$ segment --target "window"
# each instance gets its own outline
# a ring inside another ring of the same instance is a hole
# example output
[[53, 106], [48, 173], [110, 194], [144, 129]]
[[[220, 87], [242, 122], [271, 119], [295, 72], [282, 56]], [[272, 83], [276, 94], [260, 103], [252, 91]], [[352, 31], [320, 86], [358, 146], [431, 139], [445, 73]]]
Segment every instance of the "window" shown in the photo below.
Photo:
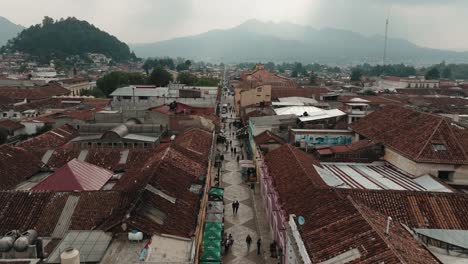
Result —
[[140, 95], [139, 100], [148, 100], [148, 96], [141, 96]]
[[3, 117], [7, 117], [7, 113], [3, 113]]
[[258, 89], [257, 87], [257, 92], [262, 92], [262, 88], [260, 86]]
[[449, 182], [453, 181], [453, 176], [454, 172], [452, 171], [438, 171], [438, 178], [444, 181], [449, 181]]
[[129, 96], [123, 96], [123, 99], [126, 100], [131, 100], [131, 97]]
[[438, 152], [436, 151], [446, 151], [446, 146], [443, 144], [432, 144], [432, 146], [434, 150], [434, 151]]

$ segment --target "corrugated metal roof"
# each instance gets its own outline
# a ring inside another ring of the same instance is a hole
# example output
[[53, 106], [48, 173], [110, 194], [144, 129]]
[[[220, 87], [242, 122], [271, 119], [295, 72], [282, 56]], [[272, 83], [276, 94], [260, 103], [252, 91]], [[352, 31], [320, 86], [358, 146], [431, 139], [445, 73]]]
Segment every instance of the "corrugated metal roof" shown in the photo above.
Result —
[[67, 200], [65, 205], [62, 211], [59, 219], [56, 225], [52, 234], [53, 239], [54, 238], [63, 238], [68, 230], [71, 224], [71, 219], [80, 198], [80, 196], [76, 196], [70, 195]]
[[75, 159], [73, 159], [54, 173], [45, 179], [32, 189], [37, 190], [71, 191], [80, 190], [80, 191], [97, 190], [101, 189], [108, 180], [112, 177], [113, 173], [103, 168]]
[[[381, 190], [403, 190], [422, 191], [431, 191], [436, 189], [440, 192], [451, 192], [450, 189], [442, 185], [432, 178], [424, 178], [424, 184], [422, 185], [416, 180], [406, 173], [384, 163], [376, 162], [370, 164], [350, 163], [322, 163], [322, 165], [330, 174], [321, 172], [320, 174], [322, 178], [330, 178], [332, 175], [338, 179], [335, 180], [345, 183], [338, 187], [343, 188], [368, 189]], [[430, 190], [426, 189], [426, 187], [431, 187]]]
[[125, 87], [116, 89], [111, 95], [112, 96], [134, 96], [132, 95], [138, 96], [142, 96], [155, 97], [160, 96], [158, 97], [168, 96], [169, 91], [167, 87], [149, 88], [137, 88], [133, 89], [133, 87], [129, 86], [130, 87]]
[[422, 235], [453, 245], [467, 249], [468, 249], [468, 231], [464, 230], [457, 230], [435, 229], [421, 229], [417, 228], [419, 229], [414, 229], [415, 232]]

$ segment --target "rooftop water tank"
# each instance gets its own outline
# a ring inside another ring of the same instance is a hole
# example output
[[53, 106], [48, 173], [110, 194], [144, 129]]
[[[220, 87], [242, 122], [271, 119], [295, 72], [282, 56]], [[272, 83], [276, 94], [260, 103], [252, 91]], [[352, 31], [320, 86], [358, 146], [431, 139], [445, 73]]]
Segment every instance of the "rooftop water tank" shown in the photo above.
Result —
[[68, 247], [70, 248], [66, 248], [65, 251], [61, 253], [60, 258], [61, 260], [61, 264], [80, 264], [79, 250], [78, 252], [78, 250], [73, 248], [74, 247]]
[[21, 235], [14, 243], [14, 247], [16, 251], [21, 252], [26, 251], [29, 245], [33, 245], [35, 242], [38, 236], [37, 232], [36, 231], [31, 229], [21, 234]]
[[0, 252], [8, 252], [12, 248], [15, 241], [19, 235], [19, 233], [17, 230], [13, 230], [5, 234], [5, 236], [0, 239]]

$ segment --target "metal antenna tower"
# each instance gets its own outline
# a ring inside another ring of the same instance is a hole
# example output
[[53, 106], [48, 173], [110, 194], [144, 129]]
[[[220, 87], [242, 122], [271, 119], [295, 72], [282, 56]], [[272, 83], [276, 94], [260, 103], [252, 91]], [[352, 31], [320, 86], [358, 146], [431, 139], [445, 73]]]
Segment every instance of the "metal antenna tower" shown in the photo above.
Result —
[[389, 21], [389, 17], [387, 17], [385, 27], [385, 41], [384, 46], [383, 61], [383, 65], [386, 65], [387, 47], [388, 37], [388, 29]]

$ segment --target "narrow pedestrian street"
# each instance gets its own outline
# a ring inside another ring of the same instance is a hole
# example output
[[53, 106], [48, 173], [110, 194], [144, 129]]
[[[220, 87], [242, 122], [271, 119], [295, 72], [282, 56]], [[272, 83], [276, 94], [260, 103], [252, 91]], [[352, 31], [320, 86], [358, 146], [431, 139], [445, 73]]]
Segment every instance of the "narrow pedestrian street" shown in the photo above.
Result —
[[[229, 122], [233, 122], [236, 118], [235, 112], [228, 112], [222, 116], [227, 118], [225, 130], [225, 134], [228, 142], [232, 139], [232, 147], [235, 147], [237, 151], [236, 155], [231, 152], [231, 146], [226, 149], [223, 144], [218, 145], [218, 150], [222, 151], [224, 158], [224, 163], [221, 172], [221, 187], [225, 188], [224, 198], [225, 206], [225, 211], [224, 228], [227, 235], [231, 234], [234, 240], [234, 244], [223, 257], [223, 263], [243, 263], [247, 264], [252, 263], [276, 263], [274, 260], [269, 258], [268, 247], [271, 242], [271, 236], [269, 232], [269, 227], [264, 214], [259, 193], [258, 186], [255, 194], [248, 184], [244, 183], [241, 176], [241, 169], [236, 156], [240, 155], [247, 159], [244, 146], [242, 153], [240, 145], [245, 143], [239, 142], [235, 135], [236, 128], [232, 125], [229, 129]], [[235, 215], [231, 204], [237, 200], [239, 203], [238, 213]], [[247, 249], [246, 235], [250, 235], [252, 241], [249, 252]], [[232, 106], [233, 100], [232, 96], [227, 96], [223, 102]], [[262, 238], [260, 249], [260, 255], [257, 254], [257, 239]], [[258, 204], [253, 204], [255, 199]], [[262, 211], [257, 213], [256, 209]], [[261, 218], [256, 218], [258, 214]]]

